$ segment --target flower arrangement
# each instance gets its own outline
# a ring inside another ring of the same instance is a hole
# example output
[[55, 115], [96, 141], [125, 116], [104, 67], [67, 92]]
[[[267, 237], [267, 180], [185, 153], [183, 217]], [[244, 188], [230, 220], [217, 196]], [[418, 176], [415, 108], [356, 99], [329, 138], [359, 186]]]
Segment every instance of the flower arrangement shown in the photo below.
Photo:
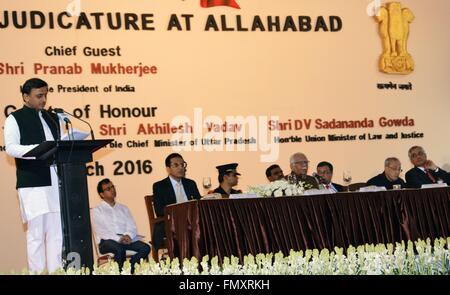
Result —
[[248, 194], [255, 194], [261, 197], [273, 197], [290, 196], [294, 196], [303, 195], [305, 190], [311, 188], [310, 185], [300, 181], [297, 183], [291, 183], [285, 180], [278, 180], [264, 185], [250, 186], [248, 189]]
[[[450, 275], [450, 238], [435, 239], [434, 244], [429, 238], [425, 241], [419, 240], [414, 243], [410, 241], [393, 244], [364, 245], [356, 247], [350, 246], [344, 254], [344, 249], [335, 247], [333, 251], [326, 249], [320, 251], [316, 249], [303, 251], [290, 251], [289, 255], [285, 256], [281, 253], [259, 254], [255, 256], [250, 254], [244, 257], [244, 263], [240, 265], [238, 257], [225, 257], [220, 265], [217, 257], [210, 258], [206, 255], [200, 263], [196, 258], [184, 259], [181, 266], [178, 258], [162, 260], [159, 264], [152, 260], [148, 262], [141, 260], [141, 264], [135, 265], [135, 275], [266, 275], [270, 274], [277, 275]], [[95, 265], [92, 274], [97, 275], [131, 275], [131, 264], [126, 261], [121, 273], [116, 262], [110, 261], [99, 267]], [[69, 269], [67, 271], [61, 270], [54, 274], [85, 275], [90, 273], [89, 269], [84, 269], [79, 270]], [[26, 270], [21, 273], [27, 274]]]

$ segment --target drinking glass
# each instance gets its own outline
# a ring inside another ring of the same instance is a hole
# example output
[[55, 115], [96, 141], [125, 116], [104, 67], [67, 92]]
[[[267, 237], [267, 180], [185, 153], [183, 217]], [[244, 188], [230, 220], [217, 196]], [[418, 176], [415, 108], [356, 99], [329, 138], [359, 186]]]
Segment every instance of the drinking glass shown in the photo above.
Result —
[[345, 185], [349, 186], [351, 184], [352, 180], [351, 172], [347, 170], [343, 172], [343, 181]]
[[204, 189], [210, 189], [211, 187], [211, 178], [209, 177], [204, 177], [203, 180], [203, 185]]

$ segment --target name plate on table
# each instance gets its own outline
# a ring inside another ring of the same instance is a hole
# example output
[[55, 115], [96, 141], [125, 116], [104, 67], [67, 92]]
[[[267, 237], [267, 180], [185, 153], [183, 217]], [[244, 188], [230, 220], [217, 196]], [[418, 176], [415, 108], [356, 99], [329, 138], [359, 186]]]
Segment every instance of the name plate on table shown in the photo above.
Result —
[[310, 190], [306, 190], [303, 195], [307, 196], [316, 195], [334, 194], [336, 192], [331, 189], [308, 189]]
[[386, 187], [382, 186], [370, 186], [366, 187], [363, 187], [359, 189], [359, 192], [374, 192], [387, 191]]
[[255, 194], [231, 194], [229, 198], [232, 199], [244, 199], [259, 198], [259, 196]]
[[218, 199], [222, 199], [222, 195], [218, 193], [212, 193], [207, 195], [206, 195], [201, 198], [201, 200], [205, 200]]
[[437, 183], [435, 184], [424, 184], [420, 187], [423, 188], [443, 188], [449, 186], [445, 183]]

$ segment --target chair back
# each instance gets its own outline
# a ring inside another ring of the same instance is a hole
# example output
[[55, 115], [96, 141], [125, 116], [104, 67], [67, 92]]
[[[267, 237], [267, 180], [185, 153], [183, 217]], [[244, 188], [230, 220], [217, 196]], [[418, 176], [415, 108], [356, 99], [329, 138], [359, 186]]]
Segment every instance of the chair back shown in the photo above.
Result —
[[[155, 225], [160, 222], [164, 222], [164, 217], [157, 217], [154, 208], [154, 196], [152, 195], [147, 195], [145, 196], [145, 200], [148, 216], [151, 234], [150, 236], [152, 237], [154, 230]], [[150, 240], [152, 251], [152, 257], [156, 262], [159, 261], [159, 257], [158, 252], [154, 247], [154, 243]]]
[[154, 208], [154, 196], [152, 195], [146, 195], [145, 197], [145, 201], [148, 215], [150, 227], [151, 232], [153, 233], [154, 227], [157, 223], [164, 221], [164, 218], [162, 217], [157, 217]]
[[95, 257], [97, 258], [97, 266], [100, 266], [105, 263], [109, 260], [114, 258], [114, 254], [112, 253], [100, 254], [99, 248], [99, 244], [97, 242], [95, 231], [93, 224], [93, 210], [94, 209], [90, 208], [91, 220], [91, 229], [93, 245]]

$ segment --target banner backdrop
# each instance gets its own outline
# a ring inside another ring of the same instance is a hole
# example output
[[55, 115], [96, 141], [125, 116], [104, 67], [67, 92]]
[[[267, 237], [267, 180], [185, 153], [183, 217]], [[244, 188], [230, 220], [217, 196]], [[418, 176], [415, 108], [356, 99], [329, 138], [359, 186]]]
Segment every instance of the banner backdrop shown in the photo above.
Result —
[[[383, 170], [384, 159], [394, 155], [402, 161], [403, 170], [411, 168], [406, 151], [413, 145], [422, 145], [437, 165], [449, 170], [450, 83], [449, 0], [405, 0], [400, 4], [411, 12], [408, 16], [389, 11], [389, 15], [373, 16], [373, 10], [381, 1], [350, 0], [218, 1], [189, 0], [105, 1], [1, 1], [0, 22], [0, 103], [2, 123], [9, 113], [22, 106], [20, 84], [32, 77], [40, 77], [51, 85], [47, 105], [63, 109], [90, 123], [97, 138], [113, 138], [114, 142], [109, 147], [98, 152], [88, 168], [91, 208], [100, 202], [96, 192], [96, 183], [107, 176], [116, 184], [119, 202], [126, 204], [134, 214], [140, 233], [151, 238], [143, 196], [152, 193], [152, 183], [166, 177], [164, 158], [173, 151], [180, 152], [188, 163], [188, 177], [194, 179], [203, 194], [202, 179], [210, 176], [214, 187], [218, 185], [216, 165], [239, 162], [238, 171], [242, 174], [238, 187], [245, 191], [248, 185], [266, 183], [265, 169], [273, 163], [279, 163], [286, 174], [289, 170], [289, 156], [295, 152], [304, 152], [310, 160], [309, 174], [313, 173], [318, 162], [326, 160], [335, 165], [334, 182], [342, 182], [343, 170], [351, 170], [354, 182], [365, 181]], [[26, 266], [25, 232], [21, 222], [15, 184], [15, 161], [6, 155], [2, 136], [0, 146], [2, 201], [0, 209], [1, 235], [6, 238], [0, 247], [3, 255], [0, 271], [19, 270]], [[384, 66], [406, 71], [414, 67], [410, 74], [390, 74], [380, 71], [381, 56], [386, 49], [384, 41], [398, 44], [394, 50], [408, 51], [414, 63], [394, 57]], [[73, 118], [74, 128], [89, 131], [87, 125]], [[401, 29], [386, 26], [397, 17], [401, 20]]]

